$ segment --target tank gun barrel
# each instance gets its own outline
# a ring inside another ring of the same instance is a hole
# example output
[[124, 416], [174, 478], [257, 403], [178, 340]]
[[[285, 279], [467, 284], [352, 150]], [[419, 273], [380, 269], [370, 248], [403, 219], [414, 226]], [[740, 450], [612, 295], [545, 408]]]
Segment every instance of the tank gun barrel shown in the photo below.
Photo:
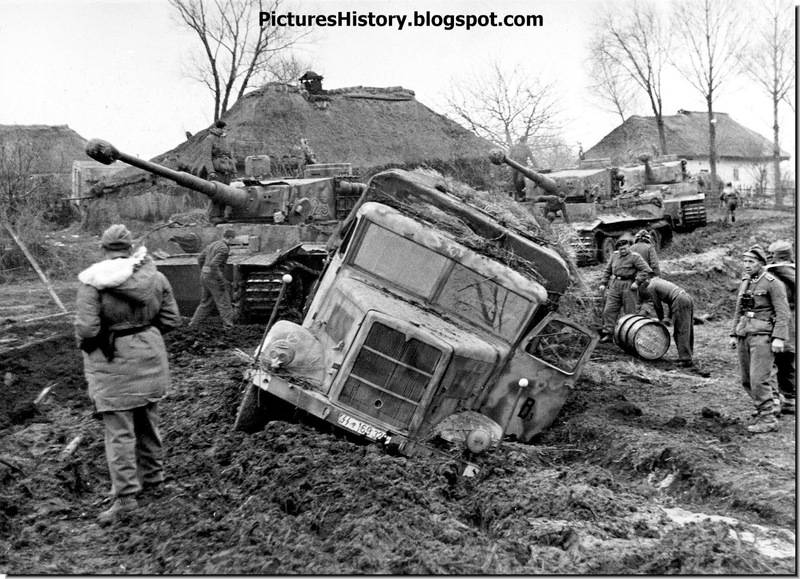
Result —
[[500, 150], [495, 150], [490, 153], [490, 160], [493, 164], [500, 165], [504, 163], [508, 165], [532, 181], [548, 193], [553, 194], [558, 194], [559, 189], [556, 181], [542, 174], [532, 170], [511, 159]]
[[109, 165], [116, 161], [120, 161], [130, 165], [160, 176], [175, 182], [180, 185], [204, 194], [217, 203], [238, 207], [248, 204], [248, 197], [246, 192], [216, 181], [209, 181], [181, 171], [176, 171], [155, 163], [138, 158], [120, 151], [109, 142], [99, 139], [93, 139], [87, 143], [85, 151], [88, 156], [101, 163]]

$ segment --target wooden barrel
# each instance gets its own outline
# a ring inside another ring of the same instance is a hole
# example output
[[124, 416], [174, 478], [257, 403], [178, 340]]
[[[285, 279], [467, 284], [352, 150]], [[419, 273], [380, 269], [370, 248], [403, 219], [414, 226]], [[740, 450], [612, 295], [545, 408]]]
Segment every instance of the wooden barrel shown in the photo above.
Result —
[[637, 314], [630, 314], [622, 317], [617, 322], [614, 334], [614, 340], [616, 344], [625, 350], [646, 360], [656, 360], [662, 358], [668, 350], [670, 345], [670, 335], [666, 326], [656, 320]]

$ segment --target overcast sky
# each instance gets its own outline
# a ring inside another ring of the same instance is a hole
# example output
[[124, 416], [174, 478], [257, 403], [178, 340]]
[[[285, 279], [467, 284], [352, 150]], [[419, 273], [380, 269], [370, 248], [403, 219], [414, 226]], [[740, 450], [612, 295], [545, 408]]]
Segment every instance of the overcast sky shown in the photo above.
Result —
[[[177, 23], [166, 0], [0, 0], [0, 124], [68, 125], [86, 139], [100, 136], [126, 152], [149, 158], [180, 144], [187, 130], [194, 132], [208, 127], [212, 120], [212, 100], [207, 90], [188, 77], [188, 55], [198, 48], [197, 40]], [[512, 69], [516, 64], [546, 82], [555, 83], [561, 100], [563, 135], [573, 147], [580, 141], [587, 150], [619, 123], [619, 118], [603, 110], [588, 88], [590, 83], [585, 74], [587, 40], [604, 5], [600, 0], [514, 1], [393, 0], [294, 1], [293, 7], [305, 14], [355, 10], [359, 13], [412, 14], [415, 10], [443, 14], [541, 14], [544, 26], [533, 28], [489, 28], [447, 31], [441, 28], [316, 28], [311, 41], [302, 46], [299, 55], [325, 77], [324, 88], [356, 86], [401, 86], [415, 91], [418, 100], [438, 112], [445, 113], [445, 97], [451, 85], [486, 68], [494, 61], [507, 61]], [[714, 108], [772, 140], [771, 104], [769, 98], [742, 79], [729, 82]], [[674, 114], [679, 109], [705, 111], [702, 96], [676, 75], [666, 84], [664, 114]], [[786, 106], [781, 117], [782, 147], [794, 156], [796, 120]], [[635, 114], [653, 115], [645, 105]]]

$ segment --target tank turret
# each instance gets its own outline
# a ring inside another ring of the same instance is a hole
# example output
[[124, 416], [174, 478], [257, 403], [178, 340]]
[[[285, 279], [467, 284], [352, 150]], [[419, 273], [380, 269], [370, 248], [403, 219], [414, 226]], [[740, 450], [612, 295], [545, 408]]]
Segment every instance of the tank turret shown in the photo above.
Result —
[[337, 196], [345, 196], [351, 199], [356, 198], [365, 190], [367, 185], [336, 177], [326, 177], [302, 179], [245, 180], [238, 186], [207, 180], [123, 153], [106, 141], [94, 138], [86, 145], [86, 153], [93, 159], [104, 164], [120, 161], [167, 179], [209, 197], [212, 203], [210, 215], [212, 222], [250, 222], [298, 224], [313, 220], [328, 221], [342, 218], [337, 212]]
[[490, 153], [490, 159], [493, 164], [500, 165], [504, 163], [516, 170], [532, 181], [547, 193], [553, 195], [559, 195], [559, 188], [556, 181], [541, 173], [539, 173], [511, 159], [500, 150], [495, 150]]

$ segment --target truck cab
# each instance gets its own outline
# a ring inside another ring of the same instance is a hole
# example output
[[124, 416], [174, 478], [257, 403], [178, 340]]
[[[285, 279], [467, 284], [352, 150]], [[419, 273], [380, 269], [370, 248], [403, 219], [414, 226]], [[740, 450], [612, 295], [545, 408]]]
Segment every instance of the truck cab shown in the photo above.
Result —
[[236, 426], [248, 430], [245, 419], [268, 407], [271, 395], [345, 430], [392, 447], [409, 456], [439, 452], [476, 454], [497, 445], [504, 436], [527, 442], [554, 421], [597, 341], [596, 334], [553, 313], [554, 303], [545, 286], [500, 260], [468, 248], [457, 236], [380, 202], [368, 201], [359, 204], [337, 246], [333, 249], [301, 325], [282, 320], [273, 325], [256, 351], [251, 388], [243, 400]]

